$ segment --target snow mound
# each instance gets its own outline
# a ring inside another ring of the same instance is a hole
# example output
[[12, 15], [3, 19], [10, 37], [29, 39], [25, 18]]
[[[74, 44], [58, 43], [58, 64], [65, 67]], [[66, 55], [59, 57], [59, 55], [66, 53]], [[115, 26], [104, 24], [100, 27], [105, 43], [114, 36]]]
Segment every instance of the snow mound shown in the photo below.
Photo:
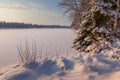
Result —
[[57, 61], [57, 65], [58, 65], [60, 69], [64, 70], [73, 69], [74, 63], [74, 62], [63, 57], [60, 57]]
[[71, 58], [73, 59], [69, 59], [62, 57], [61, 57], [55, 60], [47, 59], [43, 60], [40, 62], [36, 64], [37, 63], [32, 64], [32, 63], [26, 66], [15, 65], [13, 66], [0, 67], [0, 80], [102, 80], [100, 79], [109, 80], [119, 80], [120, 78], [120, 64], [119, 60], [115, 60], [110, 58], [111, 57], [106, 56], [106, 54], [98, 54], [96, 55], [81, 55], [74, 57]]
[[66, 74], [65, 71], [62, 70], [72, 69], [73, 67], [73, 62], [65, 58], [61, 57], [62, 58], [59, 58], [55, 61], [47, 59], [46, 59], [39, 63], [35, 62], [22, 66], [14, 66], [9, 68], [9, 67], [4, 68], [4, 71], [0, 71], [0, 80], [5, 80], [3, 79], [8, 80], [37, 80], [37, 78], [44, 76], [50, 76], [54, 74], [59, 75], [57, 76], [62, 76]]
[[39, 75], [51, 75], [57, 72], [58, 70], [59, 72], [59, 67], [57, 66], [55, 61], [50, 60], [46, 60], [44, 61], [38, 66], [36, 70]]
[[20, 70], [13, 72], [12, 72], [8, 74], [7, 75], [5, 79], [6, 80], [37, 80], [37, 78], [33, 72], [29, 70], [23, 69], [25, 70]]

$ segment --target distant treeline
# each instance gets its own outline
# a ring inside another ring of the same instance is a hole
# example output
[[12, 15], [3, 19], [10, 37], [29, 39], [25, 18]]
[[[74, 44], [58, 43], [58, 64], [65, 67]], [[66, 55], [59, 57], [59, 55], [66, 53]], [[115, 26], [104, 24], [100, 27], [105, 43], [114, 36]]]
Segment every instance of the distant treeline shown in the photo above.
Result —
[[15, 28], [71, 28], [69, 26], [65, 26], [57, 25], [43, 25], [31, 24], [23, 23], [13, 22], [9, 22], [1, 21], [0, 24], [0, 29], [4, 29]]

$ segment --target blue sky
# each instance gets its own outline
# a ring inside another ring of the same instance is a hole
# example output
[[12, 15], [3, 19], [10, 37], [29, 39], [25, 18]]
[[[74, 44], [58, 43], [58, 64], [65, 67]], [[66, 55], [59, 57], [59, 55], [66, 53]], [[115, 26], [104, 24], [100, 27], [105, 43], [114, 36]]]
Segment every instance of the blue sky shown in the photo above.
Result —
[[69, 21], [67, 16], [63, 15], [64, 10], [62, 8], [58, 7], [58, 3], [62, 0], [0, 0], [0, 21], [15, 22], [23, 22], [27, 23], [40, 24], [55, 25], [59, 24], [57, 25], [70, 25], [70, 21]]

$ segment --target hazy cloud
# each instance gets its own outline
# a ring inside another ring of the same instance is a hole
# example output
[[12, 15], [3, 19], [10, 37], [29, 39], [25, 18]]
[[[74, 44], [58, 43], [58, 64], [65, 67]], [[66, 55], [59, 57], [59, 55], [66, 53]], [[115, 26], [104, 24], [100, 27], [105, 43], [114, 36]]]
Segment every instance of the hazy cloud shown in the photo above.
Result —
[[0, 8], [7, 9], [12, 9], [21, 10], [25, 10], [38, 9], [44, 8], [44, 5], [31, 2], [27, 2], [26, 4], [26, 2], [22, 2], [22, 0], [8, 0], [6, 1], [0, 0], [1, 4], [0, 2]]
[[7, 6], [0, 5], [0, 8], [3, 9], [10, 9], [23, 10], [30, 10], [32, 8], [20, 6], [9, 6], [5, 5]]
[[1, 16], [0, 20], [10, 21], [11, 23], [11, 21], [20, 22], [18, 21], [22, 22], [42, 24], [63, 24], [68, 25], [69, 23], [66, 17], [64, 15], [63, 17], [62, 10], [56, 7], [57, 3], [60, 0], [53, 0], [55, 1], [51, 0], [0, 0], [0, 18]]

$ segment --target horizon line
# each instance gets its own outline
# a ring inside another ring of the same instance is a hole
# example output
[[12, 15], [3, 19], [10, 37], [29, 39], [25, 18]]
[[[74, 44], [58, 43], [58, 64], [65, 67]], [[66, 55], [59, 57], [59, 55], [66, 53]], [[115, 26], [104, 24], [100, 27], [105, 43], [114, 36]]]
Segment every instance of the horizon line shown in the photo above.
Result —
[[32, 23], [26, 22], [22, 22], [10, 21], [0, 21], [1, 24], [1, 22], [10, 23], [15, 23], [22, 24], [26, 24], [37, 25], [42, 26], [40, 25], [47, 26], [47, 25], [50, 26], [65, 26], [70, 27], [70, 25], [66, 25], [54, 24], [42, 24]]

